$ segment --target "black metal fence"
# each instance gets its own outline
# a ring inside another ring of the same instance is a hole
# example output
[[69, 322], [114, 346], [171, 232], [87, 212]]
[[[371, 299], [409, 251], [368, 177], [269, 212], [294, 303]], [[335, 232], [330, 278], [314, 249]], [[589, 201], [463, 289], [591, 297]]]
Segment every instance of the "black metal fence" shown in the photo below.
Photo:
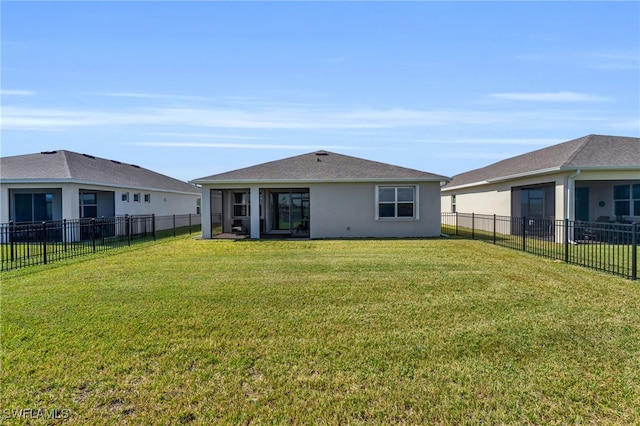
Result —
[[45, 264], [74, 257], [131, 245], [140, 242], [201, 231], [201, 216], [193, 214], [164, 216], [146, 215], [129, 215], [106, 218], [53, 221], [34, 223], [11, 223], [0, 224], [0, 272], [34, 265]]
[[555, 220], [521, 217], [514, 217], [468, 213], [442, 213], [441, 218], [441, 229], [444, 234], [453, 235], [490, 242], [494, 244], [610, 273], [634, 280], [638, 278], [637, 270], [640, 236], [640, 223], [606, 222], [591, 222], [564, 220]]

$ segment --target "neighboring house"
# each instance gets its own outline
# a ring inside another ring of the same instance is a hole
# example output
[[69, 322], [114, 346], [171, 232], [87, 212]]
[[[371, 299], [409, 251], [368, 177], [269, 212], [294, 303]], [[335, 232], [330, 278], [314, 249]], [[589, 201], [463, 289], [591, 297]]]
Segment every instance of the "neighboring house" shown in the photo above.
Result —
[[198, 213], [200, 200], [200, 189], [192, 185], [137, 166], [64, 150], [0, 158], [0, 222], [35, 222], [57, 220], [148, 214], [164, 215]]
[[640, 220], [640, 138], [596, 135], [590, 135], [504, 160], [488, 166], [457, 175], [442, 189], [442, 212], [460, 212], [518, 217], [590, 221], [603, 220], [631, 222]]
[[367, 237], [428, 237], [440, 235], [440, 186], [450, 178], [434, 174], [324, 151], [318, 151], [198, 179], [192, 182], [202, 186], [202, 220], [203, 238], [210, 238], [218, 234], [241, 231], [255, 238], [271, 235], [283, 237], [318, 238]]

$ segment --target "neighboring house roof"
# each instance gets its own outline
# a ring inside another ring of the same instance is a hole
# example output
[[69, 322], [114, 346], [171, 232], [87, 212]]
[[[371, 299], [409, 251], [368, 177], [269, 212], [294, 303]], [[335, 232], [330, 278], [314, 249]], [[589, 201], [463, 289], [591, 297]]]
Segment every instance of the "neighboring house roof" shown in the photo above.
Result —
[[451, 178], [443, 176], [416, 170], [325, 151], [319, 151], [270, 162], [197, 179], [192, 182], [199, 184], [223, 183], [276, 182], [338, 182], [394, 180], [447, 181]]
[[200, 190], [191, 184], [166, 176], [138, 166], [64, 150], [60, 150], [0, 158], [0, 182], [5, 183], [70, 182], [162, 191], [199, 194]]
[[497, 181], [566, 170], [640, 170], [640, 138], [596, 135], [590, 135], [583, 137], [517, 156], [477, 169], [454, 176], [450, 183], [443, 187], [443, 191], [461, 187], [480, 185]]

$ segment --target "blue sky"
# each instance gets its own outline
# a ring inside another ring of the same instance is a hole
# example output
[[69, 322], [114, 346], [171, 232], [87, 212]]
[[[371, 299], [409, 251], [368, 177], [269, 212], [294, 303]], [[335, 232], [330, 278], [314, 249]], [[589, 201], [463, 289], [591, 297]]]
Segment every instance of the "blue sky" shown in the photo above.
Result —
[[640, 2], [98, 2], [1, 2], [1, 30], [2, 157], [62, 148], [135, 164], [181, 179], [188, 180], [321, 149], [450, 176], [522, 153], [592, 133], [640, 137]]

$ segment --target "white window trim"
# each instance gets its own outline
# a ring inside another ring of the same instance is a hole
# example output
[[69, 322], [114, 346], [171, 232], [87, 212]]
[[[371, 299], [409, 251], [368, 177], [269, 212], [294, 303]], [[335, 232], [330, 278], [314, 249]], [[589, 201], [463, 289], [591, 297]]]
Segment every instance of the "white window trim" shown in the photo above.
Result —
[[[81, 218], [85, 218], [85, 207], [95, 207], [96, 209], [96, 213], [97, 215], [98, 205], [98, 196], [96, 192], [88, 191], [82, 191], [84, 192], [79, 192], [79, 210], [80, 216]], [[84, 199], [83, 195], [94, 195], [95, 197], [95, 203], [86, 203]]]
[[[382, 184], [375, 186], [375, 194], [374, 215], [376, 221], [385, 221], [383, 222], [391, 221], [395, 222], [402, 221], [418, 221], [420, 217], [419, 214], [419, 184]], [[379, 217], [379, 188], [402, 188], [404, 187], [410, 187], [414, 189], [414, 217]]]
[[[233, 218], [245, 218], [250, 217], [251, 207], [250, 192], [246, 191], [235, 191], [231, 193], [232, 200], [232, 204], [231, 208], [232, 208], [231, 214]], [[242, 194], [246, 196], [245, 200], [248, 201], [245, 203], [235, 203], [235, 194]], [[247, 214], [245, 215], [235, 215], [235, 206], [243, 206]]]

